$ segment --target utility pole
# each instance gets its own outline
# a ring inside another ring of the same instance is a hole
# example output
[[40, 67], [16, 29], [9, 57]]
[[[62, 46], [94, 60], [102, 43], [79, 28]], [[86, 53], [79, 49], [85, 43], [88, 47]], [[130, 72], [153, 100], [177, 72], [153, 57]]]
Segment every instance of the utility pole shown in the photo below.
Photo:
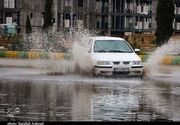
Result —
[[89, 8], [89, 2], [91, 1], [87, 0], [87, 27], [89, 30], [89, 13], [90, 15]]
[[112, 5], [112, 0], [109, 0], [108, 4], [109, 2], [108, 7], [108, 36], [111, 36], [111, 30], [112, 26], [111, 17], [112, 10], [112, 6], [111, 3]]
[[71, 6], [70, 19], [70, 38], [72, 38], [72, 34], [73, 26], [73, 0], [71, 0]]
[[61, 4], [60, 17], [60, 27], [62, 30], [64, 21], [63, 19], [63, 15], [64, 5], [64, 0], [61, 0]]
[[53, 25], [53, 31], [56, 32], [57, 30], [58, 24], [57, 26], [58, 22], [58, 0], [54, 0], [53, 4], [54, 2], [54, 17], [55, 21]]

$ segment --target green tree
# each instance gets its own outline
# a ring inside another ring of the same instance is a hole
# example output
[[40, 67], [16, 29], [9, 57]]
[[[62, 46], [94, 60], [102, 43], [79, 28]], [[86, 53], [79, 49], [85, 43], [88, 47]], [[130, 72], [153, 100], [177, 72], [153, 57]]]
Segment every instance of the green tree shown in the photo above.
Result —
[[53, 24], [53, 18], [54, 20], [53, 15], [52, 8], [53, 4], [53, 0], [45, 0], [45, 7], [44, 20], [43, 29], [45, 30], [50, 28]]
[[32, 33], [32, 29], [30, 20], [29, 15], [27, 15], [26, 22], [26, 34], [28, 34]]
[[163, 44], [168, 42], [169, 39], [172, 35], [174, 31], [173, 26], [174, 16], [175, 18], [174, 9], [175, 9], [174, 4], [174, 0], [158, 0], [158, 4], [156, 10], [156, 20], [157, 26], [155, 34], [156, 36], [156, 42], [158, 46], [164, 45]]

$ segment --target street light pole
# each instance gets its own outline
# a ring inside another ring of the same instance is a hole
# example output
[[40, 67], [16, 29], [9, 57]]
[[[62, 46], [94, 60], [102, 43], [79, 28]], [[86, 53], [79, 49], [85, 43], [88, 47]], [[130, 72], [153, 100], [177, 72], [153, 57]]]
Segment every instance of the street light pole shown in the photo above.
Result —
[[71, 0], [71, 6], [70, 19], [70, 38], [72, 38], [72, 34], [73, 26], [73, 0]]
[[58, 1], [56, 0], [54, 0], [53, 5], [54, 3], [54, 13], [55, 23], [54, 21], [53, 28], [54, 32], [58, 31], [57, 30], [57, 28], [58, 24], [57, 26], [58, 20], [58, 16], [57, 18], [58, 14], [58, 6], [57, 8], [58, 4]]
[[63, 26], [64, 22], [63, 18], [64, 12], [63, 14], [64, 6], [64, 0], [61, 0], [61, 4], [60, 9], [61, 7], [60, 12], [60, 29], [61, 29], [65, 28]]
[[112, 5], [112, 0], [109, 0], [108, 4], [109, 2], [108, 7], [108, 36], [112, 35], [111, 34], [111, 27], [112, 29], [111, 22], [111, 18], [112, 8], [111, 3]]
[[89, 7], [90, 6], [89, 3], [91, 1], [87, 0], [87, 11], [86, 9], [87, 13], [87, 27], [89, 30], [89, 10], [90, 12]]

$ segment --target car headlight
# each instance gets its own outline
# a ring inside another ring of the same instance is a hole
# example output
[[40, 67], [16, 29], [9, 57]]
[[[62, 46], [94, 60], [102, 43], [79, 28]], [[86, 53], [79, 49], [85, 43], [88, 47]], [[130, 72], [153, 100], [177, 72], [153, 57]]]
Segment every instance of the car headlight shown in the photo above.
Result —
[[97, 61], [97, 65], [110, 65], [111, 64], [110, 61]]
[[142, 65], [142, 62], [140, 61], [132, 61], [132, 65]]

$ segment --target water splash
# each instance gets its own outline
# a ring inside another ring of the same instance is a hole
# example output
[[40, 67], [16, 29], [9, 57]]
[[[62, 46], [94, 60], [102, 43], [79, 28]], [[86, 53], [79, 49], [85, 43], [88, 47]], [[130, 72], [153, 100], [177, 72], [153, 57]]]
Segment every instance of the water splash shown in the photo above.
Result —
[[88, 51], [89, 51], [88, 41], [89, 41], [91, 36], [95, 36], [95, 33], [93, 32], [87, 31], [89, 30], [85, 30], [83, 31], [75, 32], [74, 36], [75, 38], [73, 45], [72, 54], [73, 52], [74, 60], [75, 68], [75, 72], [84, 73], [90, 73], [91, 75], [91, 71], [93, 67], [93, 65], [90, 59]]
[[[78, 30], [74, 29], [70, 31], [63, 31], [55, 32], [51, 29], [46, 33], [39, 31], [33, 33], [28, 36], [24, 36], [25, 40], [26, 48], [32, 51], [33, 50], [37, 51], [38, 50], [48, 52], [50, 57], [48, 60], [41, 60], [41, 64], [42, 64], [44, 69], [48, 70], [48, 73], [68, 74], [71, 73], [91, 73], [92, 68], [93, 66], [88, 53], [88, 40], [89, 42], [91, 36], [96, 36], [96, 32], [85, 29]], [[68, 60], [56, 60], [53, 55], [53, 52], [68, 52], [72, 53], [73, 57], [72, 59]]]
[[180, 44], [179, 42], [180, 38], [176, 37], [175, 38], [171, 38], [168, 42], [169, 43], [162, 45], [164, 46], [159, 47], [152, 53], [147, 61], [147, 64], [146, 62], [145, 67], [147, 71], [147, 75], [150, 77], [156, 76], [159, 72], [160, 68], [163, 64], [162, 63], [163, 58], [167, 55], [169, 55], [180, 54]]
[[49, 29], [47, 32], [39, 31], [37, 31], [27, 35], [26, 33], [24, 36], [24, 49], [29, 51], [30, 50], [38, 51], [55, 52], [62, 52], [67, 51], [67, 48], [65, 46], [65, 37], [66, 37], [64, 33], [62, 32], [54, 32], [53, 29]]

